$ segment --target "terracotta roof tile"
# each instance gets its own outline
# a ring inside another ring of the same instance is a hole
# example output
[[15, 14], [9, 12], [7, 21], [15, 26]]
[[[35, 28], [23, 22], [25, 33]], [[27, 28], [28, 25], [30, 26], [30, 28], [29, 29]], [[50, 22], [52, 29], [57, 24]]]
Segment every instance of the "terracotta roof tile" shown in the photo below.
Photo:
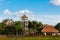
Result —
[[44, 29], [43, 27], [42, 32], [60, 32], [53, 27], [55, 26], [50, 25], [44, 25]]

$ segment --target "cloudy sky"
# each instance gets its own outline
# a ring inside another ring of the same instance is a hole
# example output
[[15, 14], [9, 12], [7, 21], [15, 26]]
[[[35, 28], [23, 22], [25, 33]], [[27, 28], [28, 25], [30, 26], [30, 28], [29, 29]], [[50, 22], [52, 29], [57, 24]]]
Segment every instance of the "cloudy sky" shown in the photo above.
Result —
[[59, 21], [60, 23], [60, 0], [0, 0], [0, 22], [5, 19], [10, 18], [8, 19], [13, 19], [14, 21], [18, 20], [22, 20], [19, 18], [24, 14], [26, 14], [29, 18], [29, 20], [33, 20], [42, 22], [43, 24], [47, 24], [56, 25]]

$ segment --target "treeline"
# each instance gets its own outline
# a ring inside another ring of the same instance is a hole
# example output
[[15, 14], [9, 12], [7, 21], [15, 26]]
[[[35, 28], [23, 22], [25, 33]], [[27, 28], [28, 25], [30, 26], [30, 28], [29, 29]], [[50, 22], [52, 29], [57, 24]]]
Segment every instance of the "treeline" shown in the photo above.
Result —
[[[0, 24], [0, 35], [14, 35], [18, 36], [19, 35], [23, 35], [24, 32], [23, 29], [22, 25], [23, 27], [22, 21], [14, 21], [11, 19], [7, 19], [3, 20]], [[45, 25], [40, 22], [34, 21], [28, 21], [28, 26], [30, 35], [35, 34], [42, 34], [41, 30], [43, 29], [44, 26]], [[55, 27], [60, 33], [60, 23], [58, 23]]]

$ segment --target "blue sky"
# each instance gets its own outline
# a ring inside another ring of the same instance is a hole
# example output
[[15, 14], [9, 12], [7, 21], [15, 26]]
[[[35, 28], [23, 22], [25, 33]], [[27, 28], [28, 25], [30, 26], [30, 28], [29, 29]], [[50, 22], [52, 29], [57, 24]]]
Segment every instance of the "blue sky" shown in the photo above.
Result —
[[22, 20], [18, 17], [21, 17], [24, 13], [29, 16], [29, 20], [33, 20], [40, 21], [44, 24], [49, 24], [54, 25], [59, 22], [60, 22], [60, 18], [59, 20], [60, 16], [60, 0], [0, 0], [0, 21], [1, 21], [8, 18], [15, 20]]

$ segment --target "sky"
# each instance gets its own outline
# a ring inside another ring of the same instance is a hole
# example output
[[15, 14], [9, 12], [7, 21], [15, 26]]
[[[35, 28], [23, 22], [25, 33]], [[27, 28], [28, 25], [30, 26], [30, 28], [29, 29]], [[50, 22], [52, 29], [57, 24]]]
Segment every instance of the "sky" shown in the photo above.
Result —
[[20, 17], [25, 14], [29, 17], [29, 20], [39, 21], [43, 23], [44, 24], [56, 25], [56, 24], [60, 22], [60, 0], [0, 0], [0, 22], [1, 22], [5, 19], [13, 19], [15, 21], [21, 20], [21, 18]]

